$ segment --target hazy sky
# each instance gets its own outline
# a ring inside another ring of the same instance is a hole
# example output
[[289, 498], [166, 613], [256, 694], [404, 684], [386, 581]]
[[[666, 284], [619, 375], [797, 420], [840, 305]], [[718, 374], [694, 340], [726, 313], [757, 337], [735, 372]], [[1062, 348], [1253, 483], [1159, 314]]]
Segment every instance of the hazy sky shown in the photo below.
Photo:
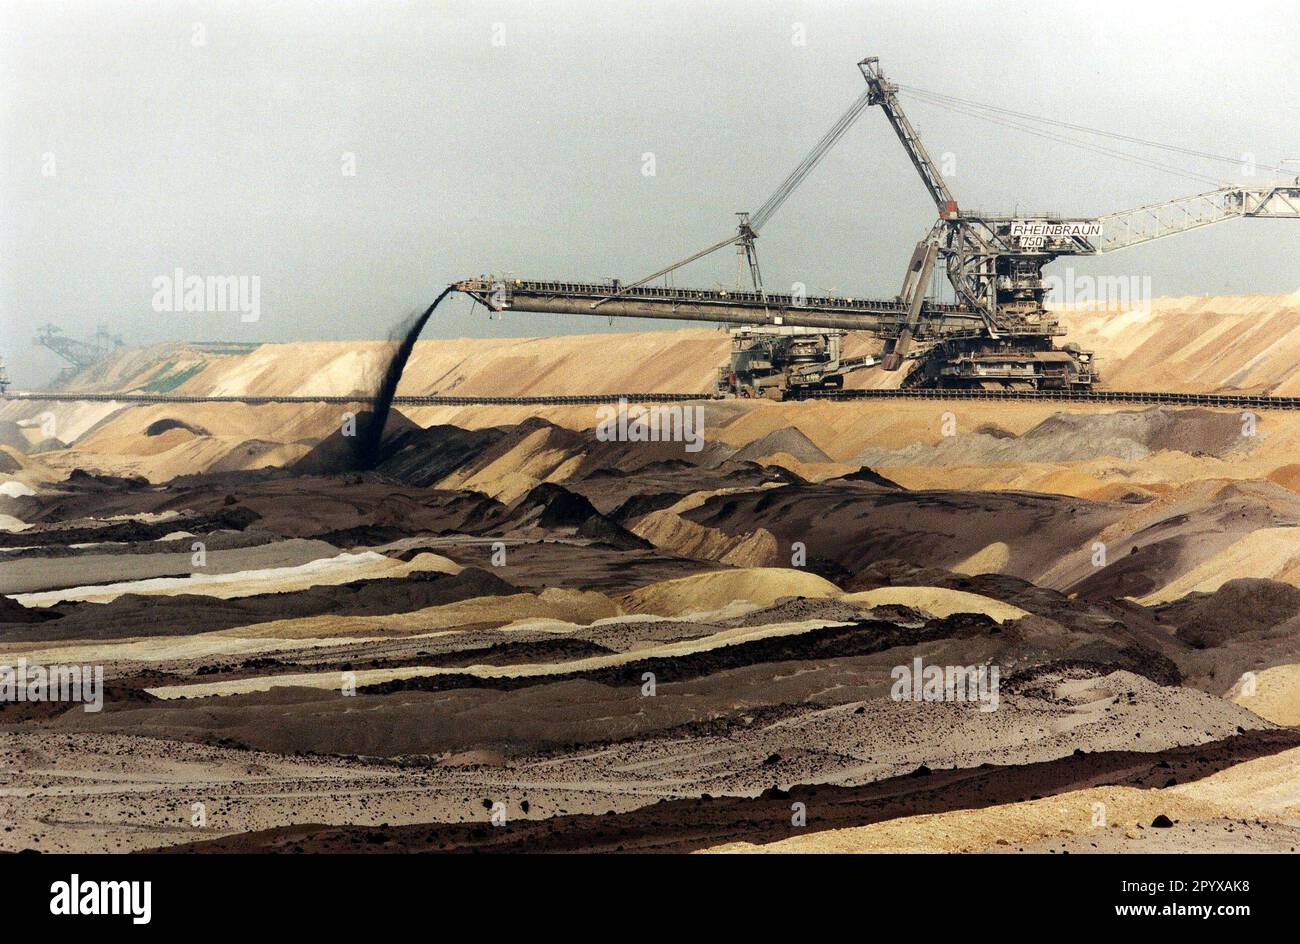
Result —
[[[636, 278], [726, 235], [737, 211], [757, 207], [864, 86], [856, 61], [875, 54], [895, 81], [1062, 120], [1267, 163], [1300, 156], [1300, 17], [1295, 0], [1271, 2], [936, 2], [300, 2], [6, 2], [0, 8], [0, 350], [20, 386], [47, 381], [61, 362], [30, 342], [37, 326], [51, 321], [78, 337], [104, 321], [134, 344], [173, 339], [254, 341], [378, 337], [454, 279], [491, 271], [536, 278]], [[763, 232], [758, 246], [768, 284], [867, 296], [896, 294], [911, 248], [936, 217], [934, 208], [880, 110], [871, 108]], [[930, 151], [953, 156], [952, 190], [966, 207], [1098, 215], [1211, 188], [935, 108], [902, 96]], [[1300, 222], [1233, 221], [1098, 259], [1058, 261], [1051, 271], [1151, 276], [1155, 294], [1287, 292], [1300, 288]], [[187, 273], [260, 278], [260, 320], [246, 323], [236, 314], [155, 312], [153, 280], [179, 267]], [[425, 331], [425, 338], [608, 331], [605, 320], [512, 313], [497, 321], [454, 296]], [[735, 255], [725, 251], [678, 274], [678, 284], [734, 283]], [[1180, 158], [1174, 162], [1228, 182], [1246, 182], [1239, 167]], [[614, 330], [656, 328], [656, 322], [623, 321]], [[654, 176], [642, 173], [646, 153], [654, 154]]]

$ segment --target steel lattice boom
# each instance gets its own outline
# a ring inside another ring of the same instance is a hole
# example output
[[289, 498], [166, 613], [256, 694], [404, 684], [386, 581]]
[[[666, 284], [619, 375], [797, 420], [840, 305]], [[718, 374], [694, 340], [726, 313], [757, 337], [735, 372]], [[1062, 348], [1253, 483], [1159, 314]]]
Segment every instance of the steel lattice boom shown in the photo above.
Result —
[[[771, 331], [795, 328], [868, 331], [883, 341], [880, 364], [889, 371], [914, 362], [908, 385], [1013, 390], [1087, 390], [1097, 379], [1090, 354], [1070, 344], [1058, 350], [1053, 341], [1063, 333], [1045, 303], [1048, 287], [1042, 268], [1062, 255], [1098, 255], [1238, 217], [1300, 219], [1300, 181], [1254, 187], [1233, 186], [1097, 218], [1015, 217], [964, 213], [899, 102], [899, 87], [885, 76], [875, 56], [857, 63], [868, 86], [757, 212], [741, 215], [737, 233], [632, 283], [543, 282], [483, 277], [458, 282], [453, 286], [493, 310], [652, 318], [758, 327]], [[763, 287], [754, 244], [760, 230], [868, 106], [879, 105], [938, 209], [938, 219], [913, 251], [898, 298], [887, 301], [801, 297], [768, 293]], [[647, 283], [732, 244], [749, 268], [754, 292], [651, 287]], [[945, 273], [959, 304], [941, 306], [926, 296], [930, 275], [939, 268]], [[837, 338], [806, 340], [785, 347], [807, 351], [838, 351]], [[765, 352], [782, 348], [750, 333]], [[756, 355], [752, 349], [740, 352], [752, 362]]]

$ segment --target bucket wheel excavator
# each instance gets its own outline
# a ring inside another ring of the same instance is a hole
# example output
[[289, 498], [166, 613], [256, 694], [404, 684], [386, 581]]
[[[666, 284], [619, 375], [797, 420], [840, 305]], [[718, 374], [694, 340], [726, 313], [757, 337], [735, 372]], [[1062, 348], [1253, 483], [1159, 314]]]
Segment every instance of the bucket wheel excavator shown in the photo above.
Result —
[[[796, 395], [809, 389], [839, 386], [847, 372], [876, 365], [893, 372], [908, 364], [905, 386], [980, 389], [1089, 389], [1099, 381], [1092, 354], [1072, 344], [1056, 345], [1065, 332], [1044, 302], [1050, 288], [1042, 269], [1060, 256], [1094, 256], [1235, 218], [1300, 218], [1300, 179], [1261, 187], [1224, 186], [1212, 191], [1097, 218], [1016, 215], [992, 216], [963, 211], [899, 102], [900, 87], [887, 79], [874, 56], [857, 63], [867, 87], [765, 203], [752, 213], [740, 213], [736, 233], [629, 284], [537, 281], [487, 276], [456, 282], [454, 287], [490, 309], [703, 322], [734, 325], [731, 366], [723, 369], [719, 390], [738, 395]], [[764, 288], [755, 244], [761, 228], [869, 106], [880, 107], [938, 209], [938, 218], [912, 252], [898, 297], [887, 300], [808, 296], [802, 291], [774, 294]], [[655, 286], [650, 284], [681, 267], [729, 246], [736, 247], [739, 271], [749, 270], [751, 288], [733, 291]], [[918, 100], [949, 106], [1016, 128], [1033, 116], [916, 89]], [[883, 341], [879, 356], [841, 360], [838, 343], [846, 331], [866, 331]], [[952, 289], [952, 302], [940, 304], [928, 290], [934, 273], [941, 270]], [[1157, 147], [1168, 146], [1048, 119], [1038, 120]]]

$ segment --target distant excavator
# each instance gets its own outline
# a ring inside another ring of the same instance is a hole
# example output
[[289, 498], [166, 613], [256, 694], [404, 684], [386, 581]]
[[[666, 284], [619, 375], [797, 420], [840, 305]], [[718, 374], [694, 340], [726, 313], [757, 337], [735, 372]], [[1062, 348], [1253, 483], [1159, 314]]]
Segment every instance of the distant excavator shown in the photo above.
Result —
[[89, 341], [78, 340], [65, 335], [61, 328], [51, 323], [39, 327], [33, 343], [51, 350], [68, 362], [61, 370], [60, 380], [65, 380], [79, 371], [102, 361], [125, 343], [121, 336], [111, 333], [106, 325], [100, 325]]
[[[454, 287], [490, 309], [735, 324], [731, 364], [723, 370], [719, 389], [740, 396], [771, 396], [842, 385], [846, 373], [876, 364], [893, 372], [910, 363], [904, 386], [1004, 390], [1088, 390], [1099, 380], [1092, 354], [1070, 343], [1058, 349], [1054, 341], [1065, 333], [1044, 303], [1049, 290], [1042, 268], [1059, 257], [1099, 255], [1234, 218], [1300, 219], [1300, 179], [1257, 187], [1223, 186], [1208, 192], [1096, 218], [1043, 215], [990, 215], [963, 212], [898, 101], [899, 86], [886, 79], [875, 56], [858, 63], [868, 87], [757, 211], [739, 214], [737, 232], [630, 284], [535, 281], [487, 276], [456, 282]], [[888, 301], [769, 293], [764, 288], [755, 245], [760, 230], [860, 116], [872, 104], [881, 108], [937, 207], [938, 219], [912, 253], [898, 297]], [[1211, 178], [1064, 135], [1069, 129], [1224, 162], [1240, 160], [1044, 118], [918, 89], [908, 89], [921, 101], [1156, 168], [1216, 182]], [[651, 282], [727, 246], [736, 246], [739, 267], [749, 267], [752, 291], [650, 286]], [[880, 356], [843, 361], [837, 354], [844, 331], [867, 331], [884, 341]], [[936, 267], [942, 267], [955, 298], [951, 304], [937, 303], [927, 291]], [[1033, 127], [1029, 122], [1044, 122], [1054, 130]], [[1253, 169], [1283, 172], [1281, 167], [1261, 166]]]

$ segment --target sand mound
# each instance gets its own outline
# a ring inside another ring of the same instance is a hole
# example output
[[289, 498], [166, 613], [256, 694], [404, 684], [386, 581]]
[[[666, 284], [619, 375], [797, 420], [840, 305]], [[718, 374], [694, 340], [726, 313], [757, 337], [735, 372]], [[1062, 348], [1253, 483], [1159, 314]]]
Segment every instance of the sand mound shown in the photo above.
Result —
[[[113, 546], [101, 552], [54, 558], [34, 557], [0, 561], [0, 584], [11, 594], [56, 591], [62, 588], [112, 583], [119, 586], [140, 580], [174, 577], [193, 571], [191, 544], [187, 543], [181, 547], [153, 553], [120, 554]], [[201, 573], [212, 575], [268, 571], [275, 568], [295, 567], [315, 561], [335, 558], [341, 550], [326, 542], [315, 540], [266, 541], [248, 546], [223, 547], [219, 536], [216, 541], [205, 539], [205, 562]]]
[[1010, 557], [1010, 546], [1004, 542], [993, 542], [962, 561], [949, 568], [956, 573], [971, 575], [976, 575], [986, 573], [1000, 573], [1008, 564]]
[[912, 586], [889, 586], [845, 595], [841, 598], [844, 602], [869, 607], [899, 605], [922, 611], [941, 618], [958, 613], [980, 613], [998, 621], [1012, 620], [1028, 616], [1028, 612], [1010, 604], [974, 593], [938, 587]]
[[[608, 669], [650, 659], [669, 659], [699, 654], [739, 644], [786, 636], [796, 636], [827, 627], [847, 625], [840, 622], [816, 619], [727, 629], [706, 636], [608, 654], [557, 662], [498, 665], [479, 664], [452, 668], [417, 666], [356, 671], [356, 683], [359, 687], [448, 675], [469, 676], [480, 679], [537, 678]], [[338, 689], [344, 684], [340, 672], [324, 672], [244, 678], [222, 682], [161, 686], [146, 690], [156, 697], [166, 699], [241, 694], [287, 687]]]
[[306, 636], [290, 639], [257, 638], [232, 636], [227, 630], [203, 634], [183, 636], [127, 637], [106, 642], [93, 642], [42, 647], [26, 647], [18, 651], [32, 662], [47, 664], [126, 663], [152, 663], [175, 660], [202, 659], [219, 657], [269, 655], [281, 650], [302, 650], [354, 644], [361, 640], [353, 636], [319, 637]]
[[1266, 475], [1267, 479], [1293, 491], [1300, 491], [1300, 464], [1288, 464], [1277, 467]]
[[35, 491], [29, 486], [21, 482], [15, 480], [11, 480], [0, 484], [0, 495], [10, 498], [15, 498], [35, 495]]
[[347, 636], [376, 637], [421, 635], [472, 625], [506, 625], [529, 621], [538, 621], [582, 625], [618, 615], [620, 611], [615, 603], [599, 592], [548, 588], [539, 594], [525, 593], [477, 597], [406, 612], [371, 616], [347, 616], [329, 615], [264, 622], [228, 631], [232, 635], [248, 638], [307, 638], [323, 636]]
[[785, 597], [827, 598], [838, 596], [843, 592], [836, 585], [814, 574], [794, 569], [764, 567], [712, 572], [652, 584], [632, 592], [622, 599], [623, 608], [632, 613], [649, 613], [666, 616], [677, 616], [718, 611], [737, 601], [760, 607], [770, 606]]
[[1073, 483], [1065, 487], [1053, 487], [1057, 484], [1052, 477], [1039, 482], [1039, 488], [1051, 491], [1074, 495], [1096, 501], [1138, 503], [1149, 501], [1161, 494], [1156, 490], [1125, 482], [1115, 482], [1089, 487], [1089, 483], [1082, 481], [1082, 475], [1077, 486]]
[[124, 594], [145, 595], [201, 594], [226, 599], [265, 593], [287, 593], [317, 586], [336, 585], [362, 579], [402, 577], [417, 571], [457, 572], [462, 568], [447, 558], [432, 553], [421, 553], [407, 563], [371, 551], [357, 553], [346, 553], [297, 566], [233, 572], [226, 574], [194, 574], [188, 577], [150, 579], [72, 588], [48, 592], [13, 595], [24, 606], [48, 607], [62, 601], [109, 602]]
[[1286, 622], [1300, 613], [1300, 590], [1289, 584], [1258, 578], [1239, 578], [1226, 581], [1212, 594], [1192, 594], [1161, 609], [1160, 614], [1161, 621], [1175, 626], [1178, 638], [1197, 648], [1219, 646], [1238, 635], [1262, 631]]
[[1198, 801], [1214, 804], [1238, 816], [1271, 816], [1294, 817], [1300, 810], [1300, 749], [1294, 749], [1239, 763], [1196, 781], [1171, 788], [1166, 792]]
[[769, 531], [762, 529], [735, 536], [697, 524], [671, 511], [665, 509], [642, 516], [629, 523], [629, 529], [655, 546], [679, 555], [696, 559], [713, 560], [739, 567], [764, 567], [776, 563], [779, 551], [776, 539]]
[[1132, 463], [1164, 449], [1192, 455], [1222, 457], [1247, 447], [1254, 440], [1243, 436], [1240, 413], [1156, 407], [1143, 410], [1105, 413], [1058, 412], [1017, 437], [1004, 431], [959, 433], [933, 445], [918, 442], [901, 449], [869, 447], [848, 460], [854, 464], [882, 467], [922, 465], [949, 466], [1081, 462], [1112, 456]]
[[879, 474], [869, 467], [863, 466], [854, 471], [838, 477], [833, 481], [859, 482], [894, 489], [902, 489], [901, 485]]
[[1108, 823], [1120, 828], [1149, 827], [1155, 817], [1162, 814], [1177, 820], [1203, 820], [1225, 815], [1217, 804], [1168, 790], [1146, 790], [1117, 786], [1075, 791], [1031, 801], [992, 807], [901, 818], [864, 826], [822, 831], [767, 844], [732, 843], [705, 851], [737, 853], [981, 852], [1006, 843], [1014, 847], [1053, 837], [1084, 836], [1100, 827], [1093, 827], [1094, 804], [1102, 803]]
[[376, 469], [383, 474], [391, 476], [407, 484], [425, 487], [434, 485], [483, 454], [512, 433], [512, 429], [497, 427], [473, 430], [446, 424], [438, 424], [425, 428], [415, 427], [399, 431], [384, 444], [386, 454]]
[[1294, 295], [1253, 295], [1249, 296], [1161, 298], [1152, 300], [1149, 311], [1101, 311], [1064, 308], [1058, 314], [1072, 341], [1099, 353], [1105, 385], [1115, 390], [1162, 390], [1196, 392], [1241, 390], [1293, 396], [1300, 388], [1295, 368], [1300, 341], [1300, 307]]
[[1242, 575], [1273, 579], [1300, 585], [1300, 530], [1295, 527], [1280, 527], [1257, 530], [1248, 534], [1225, 549], [1207, 558], [1158, 590], [1138, 598], [1138, 602], [1149, 605], [1171, 601], [1194, 592], [1213, 592], [1235, 577]]
[[[1127, 506], [1108, 506], [1117, 517], [1093, 535], [1081, 535], [1077, 546], [1055, 552], [1056, 562], [1033, 578], [1037, 583], [1086, 596], [1128, 597], [1147, 603], [1165, 602], [1197, 590], [1211, 592], [1228, 579], [1240, 576], [1270, 577], [1287, 581], [1289, 549], [1300, 532], [1280, 525], [1300, 523], [1300, 504], [1295, 493], [1270, 482], [1208, 479], [1189, 482], [1153, 501]], [[1102, 542], [1107, 548], [1107, 566], [1093, 565], [1093, 543]]]
[[6, 481], [16, 480], [26, 485], [54, 482], [64, 478], [64, 473], [55, 471], [41, 458], [24, 453], [10, 447], [0, 446], [0, 475]]
[[572, 434], [547, 424], [528, 433], [523, 438], [510, 441], [508, 450], [482, 465], [476, 463], [470, 468], [458, 470], [440, 485], [445, 488], [462, 488], [480, 492], [506, 503], [514, 502], [543, 482], [562, 480], [582, 462], [583, 457], [574, 451]]
[[798, 428], [789, 426], [770, 433], [742, 448], [731, 457], [735, 461], [756, 461], [781, 453], [791, 456], [803, 463], [830, 463], [832, 460]]
[[207, 471], [214, 473], [265, 468], [287, 468], [304, 458], [310, 451], [310, 447], [303, 443], [282, 444], [262, 439], [250, 439], [233, 444], [224, 455], [212, 462]]
[[759, 464], [766, 468], [780, 470], [790, 473], [805, 481], [821, 481], [855, 471], [852, 466], [833, 462], [804, 462], [786, 452], [776, 452], [759, 460]]
[[1266, 720], [1283, 725], [1300, 725], [1300, 663], [1272, 667], [1254, 672], [1254, 693], [1247, 695], [1240, 680], [1235, 686], [1231, 700]]
[[30, 452], [32, 441], [24, 431], [24, 423], [5, 420], [0, 422], [0, 446], [21, 453]]

